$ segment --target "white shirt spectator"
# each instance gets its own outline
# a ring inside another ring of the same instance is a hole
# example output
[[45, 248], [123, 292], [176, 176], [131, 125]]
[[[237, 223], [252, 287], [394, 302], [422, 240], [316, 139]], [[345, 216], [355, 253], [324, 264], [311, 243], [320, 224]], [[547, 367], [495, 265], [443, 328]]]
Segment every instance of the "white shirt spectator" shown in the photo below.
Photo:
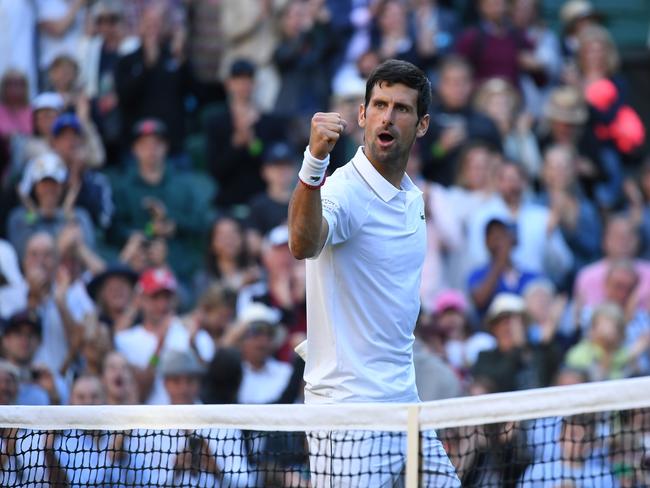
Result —
[[[67, 55], [77, 60], [78, 46], [83, 34], [84, 21], [85, 17], [85, 7], [77, 12], [75, 20], [62, 36], [58, 37], [52, 36], [41, 30], [39, 35], [40, 39], [39, 48], [40, 52], [39, 63], [40, 70], [46, 70], [54, 59], [61, 55]], [[74, 0], [36, 0], [37, 8], [37, 19], [39, 23], [49, 21], [55, 21], [63, 18], [69, 10]]]
[[248, 362], [244, 361], [242, 365], [243, 369], [243, 376], [238, 395], [238, 402], [244, 404], [259, 404], [274, 403], [281, 396], [288, 383], [292, 373], [292, 369], [290, 365], [284, 362], [279, 361], [273, 358], [269, 358], [262, 369], [255, 371]]
[[34, 44], [36, 19], [32, 0], [0, 0], [0, 54], [0, 78], [9, 67], [16, 69], [24, 73], [29, 81], [29, 94], [32, 99], [37, 92], [37, 79], [35, 57], [35, 48]]
[[[124, 355], [130, 364], [142, 369], [146, 368], [155, 352], [158, 340], [155, 334], [146, 330], [141, 324], [115, 334], [115, 348]], [[168, 350], [191, 351], [190, 334], [179, 318], [174, 317], [165, 337], [161, 354]], [[215, 345], [208, 333], [201, 329], [196, 335], [195, 342], [200, 358], [206, 362], [210, 362], [215, 352]], [[169, 398], [164, 386], [162, 375], [157, 371], [152, 390], [146, 402], [148, 404], [169, 404]]]
[[16, 253], [12, 246], [7, 241], [0, 239], [0, 318], [6, 319], [15, 313], [26, 308], [27, 302], [27, 295], [28, 289], [21, 273]]
[[305, 398], [307, 403], [392, 401], [397, 402], [418, 402], [412, 353], [414, 338], [413, 331], [420, 307], [419, 293], [422, 267], [426, 250], [426, 226], [422, 193], [405, 174], [399, 190], [378, 173], [360, 148], [350, 163], [337, 170], [322, 188], [323, 215], [330, 227], [325, 246], [318, 257], [307, 261], [307, 289], [308, 347], [305, 374]]

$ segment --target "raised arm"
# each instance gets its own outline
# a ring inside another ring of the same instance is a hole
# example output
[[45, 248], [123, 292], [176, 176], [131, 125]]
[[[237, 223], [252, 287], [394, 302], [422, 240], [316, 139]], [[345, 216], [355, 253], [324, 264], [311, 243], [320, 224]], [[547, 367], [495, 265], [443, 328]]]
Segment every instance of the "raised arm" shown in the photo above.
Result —
[[290, 235], [289, 244], [292, 254], [298, 259], [303, 259], [315, 256], [319, 253], [325, 242], [328, 232], [328, 223], [322, 216], [321, 195], [320, 188], [324, 182], [326, 169], [329, 163], [329, 155], [347, 124], [338, 113], [317, 113], [312, 117], [309, 145], [305, 153], [303, 163], [299, 175], [299, 182], [294, 191], [289, 206], [289, 217], [288, 221]]

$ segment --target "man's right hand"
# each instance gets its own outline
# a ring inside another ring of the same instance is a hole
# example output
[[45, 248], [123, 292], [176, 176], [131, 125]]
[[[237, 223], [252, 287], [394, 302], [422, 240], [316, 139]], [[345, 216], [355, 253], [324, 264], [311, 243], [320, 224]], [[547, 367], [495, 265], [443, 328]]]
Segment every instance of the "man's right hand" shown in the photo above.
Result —
[[332, 150], [347, 125], [347, 123], [339, 113], [323, 113], [319, 112], [312, 116], [309, 145], [309, 151], [313, 157], [321, 160], [326, 158]]

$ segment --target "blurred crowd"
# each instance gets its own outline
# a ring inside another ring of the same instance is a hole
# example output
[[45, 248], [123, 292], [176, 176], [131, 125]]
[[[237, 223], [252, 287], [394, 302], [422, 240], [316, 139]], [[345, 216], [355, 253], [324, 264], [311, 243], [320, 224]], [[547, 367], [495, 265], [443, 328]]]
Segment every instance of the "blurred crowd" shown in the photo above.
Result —
[[308, 135], [310, 116], [317, 111], [338, 111], [350, 122], [332, 155], [331, 172], [349, 160], [363, 140], [355, 119], [365, 94], [365, 78], [380, 61], [395, 57], [416, 63], [430, 76], [434, 93], [430, 130], [413, 150], [407, 171], [425, 194], [429, 248], [422, 280], [422, 313], [416, 331], [415, 363], [422, 400], [549, 386], [568, 376], [579, 382], [650, 374], [650, 162], [645, 153], [645, 127], [632, 104], [616, 45], [593, 5], [585, 0], [568, 0], [557, 14], [560, 30], [552, 30], [543, 20], [536, 0], [0, 0], [0, 307], [1, 329], [0, 404], [133, 403], [293, 403], [301, 400], [303, 362], [293, 351], [306, 331], [304, 263], [294, 260], [287, 246], [287, 207]]

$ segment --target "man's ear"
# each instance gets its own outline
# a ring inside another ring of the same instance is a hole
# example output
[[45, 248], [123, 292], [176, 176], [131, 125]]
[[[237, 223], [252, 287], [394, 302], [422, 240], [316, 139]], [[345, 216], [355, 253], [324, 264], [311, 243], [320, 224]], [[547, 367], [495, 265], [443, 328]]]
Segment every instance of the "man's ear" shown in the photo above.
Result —
[[416, 137], [420, 138], [421, 137], [425, 135], [429, 128], [430, 116], [429, 114], [425, 114], [418, 122], [417, 124]]
[[363, 103], [359, 106], [358, 123], [361, 128], [365, 128], [366, 123], [365, 112], [365, 106]]

